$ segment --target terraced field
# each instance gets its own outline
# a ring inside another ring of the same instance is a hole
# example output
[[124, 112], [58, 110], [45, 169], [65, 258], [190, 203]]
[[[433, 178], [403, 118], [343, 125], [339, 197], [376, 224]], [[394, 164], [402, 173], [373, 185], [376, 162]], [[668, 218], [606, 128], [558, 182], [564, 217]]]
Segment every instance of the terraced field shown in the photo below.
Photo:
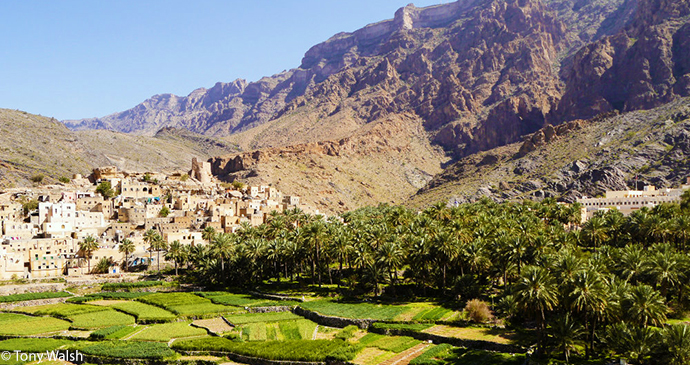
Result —
[[158, 293], [137, 298], [138, 301], [165, 309], [180, 316], [202, 316], [212, 314], [216, 314], [233, 313], [242, 311], [243, 309], [238, 307], [215, 304], [209, 299], [189, 293]]
[[68, 319], [71, 323], [70, 328], [83, 329], [95, 329], [117, 325], [124, 325], [136, 323], [133, 316], [118, 312], [111, 308], [100, 306], [66, 303], [49, 305], [21, 308], [16, 310], [23, 312], [38, 315], [50, 316], [62, 319]]
[[[344, 329], [325, 327], [291, 312], [247, 313], [245, 308], [281, 305], [292, 302], [266, 300], [246, 295], [222, 292], [194, 293], [171, 292], [163, 293], [112, 293], [108, 292], [70, 298], [70, 303], [55, 304], [20, 308], [23, 313], [0, 313], [0, 336], [49, 336], [56, 333], [84, 338], [80, 340], [18, 338], [0, 342], [0, 351], [4, 348], [51, 350], [57, 348], [80, 351], [85, 354], [108, 358], [115, 362], [125, 359], [138, 359], [143, 362], [151, 360], [196, 359], [198, 352], [208, 351], [257, 357], [274, 360], [324, 361], [328, 360], [347, 361], [360, 365], [388, 365], [411, 362], [417, 365], [442, 365], [468, 359], [498, 359], [498, 363], [513, 364], [515, 359], [524, 357], [458, 349], [449, 345], [430, 346], [412, 337], [382, 335], [350, 326]], [[399, 330], [430, 333], [453, 338], [476, 339], [503, 344], [512, 343], [513, 333], [500, 330], [442, 325], [435, 322], [459, 317], [459, 312], [431, 303], [385, 304], [363, 303], [340, 303], [322, 299], [298, 305], [324, 314], [347, 318], [365, 318], [382, 320], [371, 328], [376, 331]], [[210, 361], [223, 361], [221, 356]], [[194, 322], [184, 319], [198, 317]]]

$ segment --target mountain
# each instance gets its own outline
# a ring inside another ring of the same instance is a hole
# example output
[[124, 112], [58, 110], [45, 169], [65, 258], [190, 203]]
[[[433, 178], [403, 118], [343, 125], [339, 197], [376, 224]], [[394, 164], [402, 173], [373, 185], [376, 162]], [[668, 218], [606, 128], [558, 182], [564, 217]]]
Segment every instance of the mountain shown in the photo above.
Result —
[[[129, 110], [100, 118], [65, 122], [71, 129], [107, 129], [150, 136], [163, 127], [175, 127], [228, 140], [248, 152], [213, 159], [214, 172], [223, 178], [292, 185], [301, 195], [312, 194], [312, 203], [339, 204], [331, 209], [338, 211], [380, 201], [397, 202], [413, 194], [449, 163], [485, 151], [510, 145], [543, 128], [613, 112], [627, 112], [658, 107], [690, 94], [688, 0], [466, 0], [423, 8], [408, 5], [398, 10], [393, 19], [369, 25], [352, 33], [340, 33], [306, 51], [300, 67], [250, 83], [243, 80], [217, 84], [210, 89], [197, 89], [187, 96], [158, 95]], [[422, 151], [419, 156], [407, 156], [405, 151]], [[309, 166], [317, 166], [316, 174]]]
[[690, 98], [684, 98], [651, 110], [630, 112], [619, 115], [615, 112], [588, 120], [577, 120], [554, 127], [549, 126], [525, 138], [523, 142], [507, 145], [466, 157], [448, 167], [410, 199], [409, 205], [421, 207], [435, 201], [466, 202], [486, 197], [499, 201], [518, 199], [539, 199], [550, 197], [572, 203], [577, 197], [602, 195], [608, 190], [642, 189], [645, 184], [660, 187], [677, 187], [688, 182], [690, 170]]
[[208, 158], [214, 155], [237, 151], [236, 147], [228, 143], [187, 131], [168, 128], [160, 131], [153, 137], [138, 136], [108, 131], [92, 131], [72, 132], [55, 119], [31, 114], [16, 110], [0, 109], [0, 184], [1, 188], [30, 185], [29, 179], [36, 175], [45, 175], [45, 182], [54, 182], [61, 177], [71, 178], [73, 174], [88, 175], [94, 167], [114, 165], [124, 170], [143, 171], [187, 171], [193, 157]]

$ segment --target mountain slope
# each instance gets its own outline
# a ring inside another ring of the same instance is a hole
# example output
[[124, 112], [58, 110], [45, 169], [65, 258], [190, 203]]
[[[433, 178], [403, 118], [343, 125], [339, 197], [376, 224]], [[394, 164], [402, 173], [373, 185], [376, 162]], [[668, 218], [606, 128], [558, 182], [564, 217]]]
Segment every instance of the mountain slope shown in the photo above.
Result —
[[[300, 195], [311, 194], [314, 201], [339, 202], [338, 210], [381, 201], [398, 201], [413, 193], [451, 158], [456, 160], [503, 146], [509, 150], [514, 143], [548, 125], [558, 126], [567, 121], [591, 118], [602, 113], [631, 111], [658, 107], [690, 94], [689, 0], [467, 0], [424, 8], [409, 5], [396, 11], [395, 18], [370, 25], [351, 33], [340, 33], [307, 51], [299, 67], [249, 84], [240, 79], [230, 84], [219, 83], [210, 89], [197, 89], [188, 96], [158, 95], [129, 110], [98, 119], [64, 122], [73, 129], [106, 128], [133, 133], [152, 135], [163, 126], [183, 127], [197, 133], [221, 137], [249, 152], [213, 159], [217, 174], [226, 179], [240, 178], [262, 183], [289, 184]], [[340, 146], [360, 146], [347, 153], [347, 174], [337, 170], [345, 163], [329, 153]], [[423, 160], [400, 155], [405, 151], [422, 151]], [[403, 169], [403, 163], [417, 176], [411, 184]], [[459, 176], [450, 170], [435, 181]], [[391, 135], [392, 140], [376, 142], [383, 135]], [[321, 171], [312, 175], [308, 167], [314, 165]], [[367, 189], [359, 189], [359, 182], [369, 181]], [[573, 194], [590, 191], [573, 188]], [[439, 145], [447, 155], [438, 152]]]
[[601, 117], [586, 121], [580, 120], [554, 127], [549, 126], [526, 138], [524, 142], [507, 145], [464, 158], [448, 167], [412, 198], [410, 204], [414, 206], [424, 206], [440, 200], [455, 202], [473, 201], [485, 196], [499, 201], [524, 198], [537, 199], [552, 197], [571, 202], [582, 195], [591, 196], [601, 195], [607, 190], [620, 190], [650, 184], [660, 187], [676, 187], [685, 183], [690, 174], [690, 98], [684, 98], [655, 109]]
[[187, 170], [193, 157], [206, 158], [215, 155], [238, 151], [232, 145], [180, 130], [163, 130], [154, 137], [136, 136], [107, 131], [94, 131], [72, 132], [55, 119], [39, 116], [16, 110], [0, 109], [0, 187], [28, 185], [28, 180], [32, 175], [42, 174], [47, 178], [46, 182], [53, 182], [60, 177], [71, 177], [74, 173], [88, 174], [94, 166], [115, 165], [122, 169], [138, 171]]

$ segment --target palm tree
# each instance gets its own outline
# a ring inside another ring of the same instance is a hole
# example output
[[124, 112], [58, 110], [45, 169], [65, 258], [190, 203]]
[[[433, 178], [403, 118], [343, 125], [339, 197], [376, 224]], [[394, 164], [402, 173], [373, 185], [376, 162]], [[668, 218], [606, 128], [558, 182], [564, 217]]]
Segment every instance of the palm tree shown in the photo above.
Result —
[[552, 310], [558, 303], [558, 294], [556, 282], [550, 272], [546, 268], [534, 266], [528, 266], [524, 268], [523, 273], [515, 286], [516, 300], [526, 311], [538, 313], [538, 317], [540, 332], [539, 349], [540, 354], [543, 350], [546, 321], [546, 312]]
[[203, 239], [210, 243], [213, 239], [216, 234], [216, 232], [214, 228], [210, 226], [206, 226], [202, 232], [202, 239]]
[[595, 215], [587, 221], [587, 222], [584, 226], [582, 231], [585, 238], [595, 249], [605, 242], [608, 238], [609, 229], [606, 227], [604, 218], [599, 215]]
[[674, 365], [684, 365], [690, 363], [690, 326], [683, 324], [676, 325], [668, 326], [662, 331], [662, 337], [669, 354], [670, 358], [669, 364]]
[[135, 247], [134, 243], [130, 240], [126, 238], [120, 243], [118, 250], [120, 253], [124, 253], [125, 257], [125, 268], [128, 272], [129, 267], [128, 264], [129, 264], [128, 257], [131, 254], [135, 251]]
[[662, 324], [666, 319], [666, 314], [668, 310], [660, 293], [650, 286], [645, 284], [641, 284], [632, 288], [626, 298], [626, 303], [628, 318], [637, 324], [646, 327], [650, 324], [658, 326]]
[[99, 249], [97, 240], [93, 236], [89, 235], [79, 242], [79, 249], [83, 256], [87, 259], [88, 263], [88, 272], [91, 273], [90, 264], [90, 260], [93, 252]]
[[181, 243], [177, 239], [170, 244], [170, 245], [168, 250], [165, 255], [165, 259], [174, 261], [175, 269], [175, 275], [178, 276], [178, 265], [185, 262], [187, 258], [187, 251]]
[[376, 261], [384, 267], [388, 269], [389, 278], [391, 283], [394, 283], [393, 277], [393, 273], [395, 273], [396, 280], [397, 282], [397, 269], [402, 265], [403, 261], [403, 256], [404, 252], [396, 242], [389, 241], [384, 243], [379, 249], [377, 253], [378, 259]]
[[673, 288], [683, 283], [682, 272], [681, 268], [682, 262], [679, 256], [674, 252], [670, 245], [666, 244], [655, 245], [652, 251], [655, 251], [645, 263], [646, 271], [654, 280], [658, 289], [660, 287], [661, 295], [667, 298], [668, 288]]
[[580, 338], [584, 332], [582, 326], [577, 322], [573, 320], [569, 313], [567, 313], [563, 316], [558, 318], [552, 325], [550, 329], [550, 332], [558, 348], [560, 348], [563, 352], [566, 363], [569, 363], [570, 353], [575, 348], [578, 343]]
[[149, 245], [148, 249], [149, 253], [149, 265], [152, 260], [151, 256], [152, 254], [154, 241], [157, 240], [159, 235], [158, 232], [153, 229], [149, 229], [144, 233], [143, 237], [143, 241]]
[[219, 258], [221, 262], [221, 271], [225, 274], [225, 262], [230, 256], [232, 252], [233, 237], [231, 234], [223, 233], [219, 233], [212, 236], [211, 247], [212, 252], [215, 256]]
[[597, 319], [604, 316], [607, 304], [607, 288], [604, 281], [599, 273], [591, 269], [577, 272], [574, 279], [572, 292], [570, 294], [570, 299], [572, 302], [573, 308], [584, 315], [584, 320], [585, 330], [589, 338], [589, 346], [587, 350], [588, 359], [594, 349], [594, 344], [596, 323]]
[[159, 236], [159, 240], [157, 240], [157, 245], [156, 249], [157, 251], [158, 269], [159, 275], [160, 273], [160, 255], [161, 251], [167, 251], [168, 247], [168, 243], [164, 240], [162, 236]]

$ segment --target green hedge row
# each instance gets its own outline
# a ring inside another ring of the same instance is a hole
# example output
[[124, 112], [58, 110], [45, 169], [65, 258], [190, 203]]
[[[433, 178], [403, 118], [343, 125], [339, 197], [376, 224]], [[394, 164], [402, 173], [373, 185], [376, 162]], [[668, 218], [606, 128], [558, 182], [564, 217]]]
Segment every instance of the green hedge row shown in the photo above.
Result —
[[80, 346], [79, 350], [86, 354], [114, 358], [152, 359], [163, 359], [176, 355], [165, 343], [136, 341], [107, 341], [85, 346]]
[[224, 338], [212, 337], [173, 342], [173, 349], [184, 351], [203, 351], [226, 352], [247, 356], [272, 360], [309, 361], [319, 362], [328, 359], [347, 361], [352, 360], [359, 349], [356, 345], [340, 340], [298, 340], [255, 342], [236, 342]]

